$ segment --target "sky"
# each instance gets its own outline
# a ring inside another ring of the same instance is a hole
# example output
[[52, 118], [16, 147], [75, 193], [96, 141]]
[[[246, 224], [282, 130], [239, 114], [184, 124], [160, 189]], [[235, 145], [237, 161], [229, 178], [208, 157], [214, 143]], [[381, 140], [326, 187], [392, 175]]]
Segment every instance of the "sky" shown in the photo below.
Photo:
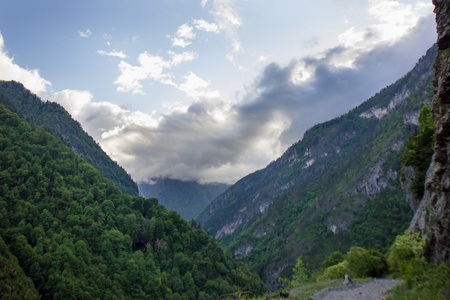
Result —
[[309, 127], [344, 114], [407, 73], [436, 41], [435, 25], [432, 0], [276, 0], [76, 0], [0, 0], [0, 79], [19, 81], [43, 99], [61, 104], [100, 145], [107, 154], [125, 168], [136, 182], [150, 182], [156, 178], [167, 178], [204, 183], [217, 182], [231, 184], [248, 174], [262, 168], [277, 158], [291, 145], [300, 139]]

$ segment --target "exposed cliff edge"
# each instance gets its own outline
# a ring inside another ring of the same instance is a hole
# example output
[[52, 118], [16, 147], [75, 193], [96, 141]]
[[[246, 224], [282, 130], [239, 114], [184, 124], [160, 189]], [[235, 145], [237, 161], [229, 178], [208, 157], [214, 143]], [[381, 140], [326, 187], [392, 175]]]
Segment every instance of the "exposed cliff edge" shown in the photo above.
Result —
[[409, 230], [413, 232], [420, 232], [426, 239], [428, 254], [428, 258], [435, 263], [450, 262], [450, 253], [449, 249], [450, 241], [450, 215], [449, 208], [450, 196], [449, 192], [450, 184], [450, 155], [449, 151], [450, 139], [450, 39], [450, 5], [449, 1], [443, 0], [433, 0], [436, 14], [438, 54], [435, 61], [434, 96], [432, 112], [436, 131], [434, 153], [430, 167], [427, 172], [424, 195], [412, 221]]

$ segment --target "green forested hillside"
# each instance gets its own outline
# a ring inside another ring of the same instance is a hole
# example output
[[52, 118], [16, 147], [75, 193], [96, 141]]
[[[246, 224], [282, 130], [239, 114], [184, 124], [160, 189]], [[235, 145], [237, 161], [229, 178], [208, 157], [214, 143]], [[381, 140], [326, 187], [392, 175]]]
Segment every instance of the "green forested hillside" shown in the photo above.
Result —
[[395, 83], [387, 87], [359, 106], [343, 116], [315, 126], [306, 132], [302, 140], [294, 144], [279, 158], [263, 169], [243, 178], [213, 201], [197, 219], [204, 228], [226, 245], [231, 253], [249, 263], [252, 270], [259, 273], [266, 283], [273, 285], [279, 276], [288, 277], [298, 257], [302, 258], [309, 269], [320, 267], [324, 258], [334, 251], [346, 252], [353, 246], [376, 248], [385, 252], [397, 236], [407, 228], [412, 217], [412, 211], [405, 199], [405, 193], [400, 183], [401, 158], [409, 137], [417, 127], [417, 117], [424, 104], [431, 102], [433, 95], [432, 79], [433, 73], [432, 63], [437, 51], [434, 45], [421, 59], [413, 70]]
[[43, 102], [40, 98], [33, 94], [20, 83], [12, 81], [0, 81], [0, 102], [13, 111], [17, 113], [31, 124], [40, 125], [47, 129], [54, 135], [63, 139], [76, 153], [85, 158], [87, 162], [95, 167], [102, 175], [111, 180], [118, 186], [121, 191], [129, 195], [138, 196], [138, 190], [137, 185], [126, 172], [125, 170], [107, 156], [93, 138], [84, 132], [79, 123], [72, 119], [70, 115], [63, 107], [56, 103], [52, 102]]
[[200, 229], [190, 226], [176, 212], [169, 212], [154, 199], [147, 199], [125, 195], [110, 181], [102, 177], [98, 171], [70, 149], [66, 144], [37, 125], [32, 126], [0, 104], [0, 261], [1, 293], [11, 290], [10, 281], [16, 299], [22, 298], [35, 299], [37, 292], [44, 299], [214, 299], [225, 293], [247, 290], [258, 294], [262, 289], [262, 282], [248, 271], [244, 265], [240, 265], [226, 256], [218, 242]]

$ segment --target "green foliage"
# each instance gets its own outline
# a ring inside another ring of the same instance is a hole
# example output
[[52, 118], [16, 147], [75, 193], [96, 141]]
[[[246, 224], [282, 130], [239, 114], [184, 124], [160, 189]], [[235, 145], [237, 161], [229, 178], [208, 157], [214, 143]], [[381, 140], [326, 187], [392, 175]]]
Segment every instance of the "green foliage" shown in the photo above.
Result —
[[[0, 236], [8, 247], [3, 247], [0, 241], [0, 276], [10, 276], [4, 273], [12, 269], [17, 275], [16, 286], [23, 286], [23, 293], [33, 294], [33, 283], [43, 299], [168, 299], [180, 297], [184, 299], [216, 298], [222, 294], [242, 289], [258, 293], [262, 291], [262, 282], [243, 265], [227, 257], [220, 245], [202, 229], [192, 227], [175, 212], [169, 212], [154, 199], [145, 199], [122, 194], [119, 189], [82, 158], [74, 153], [67, 145], [38, 126], [31, 126], [0, 104]], [[6, 255], [8, 249], [12, 257]], [[15, 257], [18, 263], [14, 264]]]
[[304, 263], [301, 258], [302, 257], [299, 257], [295, 266], [292, 271], [293, 273], [292, 280], [290, 283], [291, 287], [293, 285], [298, 285], [304, 283], [309, 280], [308, 279], [307, 270]]
[[402, 158], [402, 164], [405, 166], [412, 166], [416, 172], [415, 176], [412, 180], [409, 188], [410, 188], [416, 198], [421, 199], [423, 195], [425, 182], [426, 172], [430, 164], [434, 148], [435, 134], [434, 123], [430, 106], [424, 106], [419, 115], [418, 122], [419, 120], [419, 130], [409, 140], [406, 149]]
[[27, 277], [18, 262], [16, 257], [11, 254], [6, 244], [0, 236], [0, 299], [38, 299], [38, 293], [31, 279]]
[[385, 275], [388, 269], [386, 260], [383, 254], [378, 250], [359, 247], [352, 247], [345, 257], [345, 260], [340, 262], [325, 269], [322, 275], [318, 277], [317, 281], [336, 279], [344, 279], [346, 273], [347, 274], [354, 278], [375, 277], [381, 277]]
[[351, 277], [381, 277], [386, 274], [387, 268], [387, 263], [385, 258], [383, 254], [377, 250], [373, 249], [367, 249], [359, 247], [352, 247], [346, 256], [346, 261], [348, 261], [348, 265]]
[[425, 262], [424, 254], [425, 250], [425, 241], [421, 238], [419, 233], [404, 233], [406, 234], [397, 236], [387, 255], [387, 260], [390, 272], [397, 274], [402, 274], [402, 276], [407, 278], [407, 284], [412, 285], [415, 280], [414, 278], [421, 273], [421, 269]]
[[322, 266], [326, 268], [336, 265], [341, 262], [345, 260], [345, 256], [339, 251], [334, 251], [327, 257], [325, 259], [322, 264]]
[[0, 102], [26, 120], [31, 124], [41, 126], [50, 132], [55, 136], [60, 138], [66, 142], [76, 153], [86, 159], [87, 162], [93, 166], [104, 176], [114, 182], [123, 193], [138, 197], [138, 190], [137, 185], [126, 172], [125, 170], [107, 156], [93, 138], [84, 132], [81, 126], [77, 121], [73, 120], [69, 113], [61, 106], [54, 102], [43, 102], [40, 98], [33, 94], [20, 83], [12, 81], [0, 81]]
[[335, 265], [331, 266], [326, 269], [325, 270], [323, 276], [319, 277], [319, 281], [337, 279], [342, 280], [345, 276], [345, 275], [350, 273], [349, 262], [345, 260]]
[[390, 299], [446, 299], [450, 293], [450, 268], [447, 264], [443, 263], [439, 266], [426, 262], [424, 257], [425, 245], [425, 241], [420, 237], [419, 233], [406, 233], [403, 235], [398, 236], [387, 254], [389, 267], [390, 271], [397, 276], [401, 276], [405, 281], [403, 285], [395, 289]]

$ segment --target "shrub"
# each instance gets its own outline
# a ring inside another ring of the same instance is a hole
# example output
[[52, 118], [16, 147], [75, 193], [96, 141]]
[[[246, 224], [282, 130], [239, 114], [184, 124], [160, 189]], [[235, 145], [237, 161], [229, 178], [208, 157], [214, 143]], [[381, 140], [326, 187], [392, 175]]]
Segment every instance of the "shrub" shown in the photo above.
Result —
[[324, 273], [322, 278], [319, 279], [323, 279], [326, 280], [339, 279], [343, 279], [345, 278], [345, 274], [349, 274], [350, 272], [349, 265], [348, 261], [345, 260], [335, 265], [327, 268]]
[[339, 251], [333, 251], [329, 256], [325, 258], [324, 262], [322, 263], [323, 267], [327, 268], [338, 264], [339, 263], [345, 260], [345, 256]]
[[384, 257], [378, 250], [361, 248], [362, 247], [352, 247], [347, 254], [346, 261], [348, 261], [350, 273], [353, 277], [380, 277], [384, 275], [387, 270], [387, 265], [386, 261]]

